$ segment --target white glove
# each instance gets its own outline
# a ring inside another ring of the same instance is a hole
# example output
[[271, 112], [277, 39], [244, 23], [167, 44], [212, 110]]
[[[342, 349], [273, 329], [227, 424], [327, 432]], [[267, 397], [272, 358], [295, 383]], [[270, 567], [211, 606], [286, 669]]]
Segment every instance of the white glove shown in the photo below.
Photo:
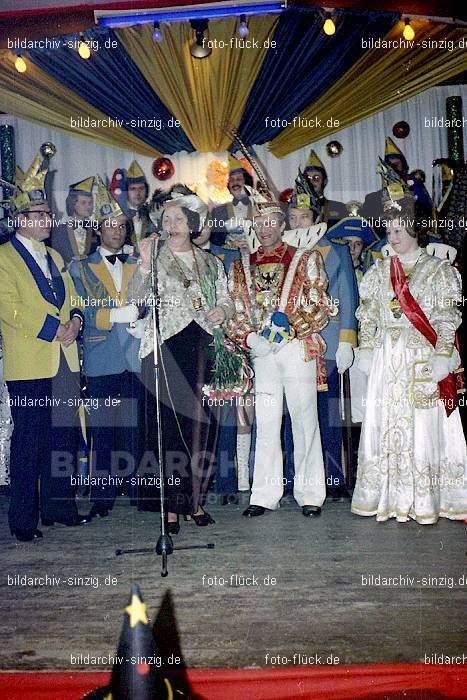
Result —
[[360, 371], [366, 375], [369, 376], [371, 370], [373, 358], [373, 354], [371, 350], [367, 349], [359, 349], [357, 361], [357, 366]]
[[447, 377], [450, 372], [450, 358], [448, 357], [433, 355], [428, 364], [430, 369], [433, 381], [437, 383], [441, 381]]
[[354, 354], [352, 346], [349, 342], [340, 342], [337, 349], [336, 354], [336, 359], [337, 369], [339, 374], [343, 374], [353, 364], [354, 358]]
[[117, 308], [112, 309], [110, 313], [110, 323], [129, 323], [137, 321], [139, 313], [138, 307], [134, 304], [127, 304], [127, 305]]
[[138, 339], [142, 339], [144, 333], [145, 325], [145, 319], [140, 319], [135, 322], [133, 327], [129, 326], [126, 330], [129, 334]]
[[247, 337], [246, 342], [248, 346], [252, 351], [253, 357], [264, 357], [268, 355], [271, 351], [271, 344], [262, 336], [256, 333], [250, 333]]

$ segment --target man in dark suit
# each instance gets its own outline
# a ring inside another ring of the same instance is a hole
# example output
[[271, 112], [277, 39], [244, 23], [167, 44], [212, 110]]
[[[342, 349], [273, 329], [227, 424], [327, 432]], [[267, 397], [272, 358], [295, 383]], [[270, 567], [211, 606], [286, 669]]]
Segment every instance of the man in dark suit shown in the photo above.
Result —
[[94, 203], [92, 191], [95, 177], [89, 177], [84, 180], [69, 186], [69, 192], [66, 202], [66, 207], [68, 218], [66, 222], [52, 229], [50, 240], [50, 246], [60, 254], [67, 265], [73, 260], [93, 253], [97, 247], [98, 243], [92, 216]]
[[[422, 180], [410, 176], [408, 163], [404, 155], [391, 138], [386, 137], [384, 162], [407, 184], [409, 189], [415, 196], [416, 217], [430, 219], [432, 212], [432, 202]], [[366, 219], [380, 240], [384, 239], [383, 245], [374, 244], [373, 251], [379, 251], [386, 242], [386, 232], [384, 208], [385, 198], [384, 194], [385, 190], [381, 189], [367, 194], [365, 198], [361, 212], [362, 217]]]
[[229, 169], [228, 189], [232, 196], [232, 201], [213, 208], [210, 216], [211, 244], [222, 247], [227, 243], [230, 247], [234, 247], [235, 235], [243, 235], [243, 221], [253, 221], [253, 210], [252, 203], [245, 186], [253, 186], [252, 178], [240, 161], [229, 155]]
[[315, 192], [318, 197], [318, 204], [320, 212], [314, 223], [326, 222], [328, 227], [332, 226], [344, 217], [348, 216], [348, 212], [343, 202], [327, 199], [324, 194], [324, 190], [328, 182], [328, 177], [324, 165], [313, 149], [311, 151], [307, 163], [304, 170], [304, 175]]

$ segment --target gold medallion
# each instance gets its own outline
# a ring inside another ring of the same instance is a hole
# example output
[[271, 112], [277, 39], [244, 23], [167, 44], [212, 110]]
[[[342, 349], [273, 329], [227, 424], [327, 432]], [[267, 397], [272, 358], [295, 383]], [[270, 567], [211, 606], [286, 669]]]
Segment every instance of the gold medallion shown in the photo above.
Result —
[[192, 299], [192, 304], [194, 309], [198, 311], [199, 310], [202, 308], [202, 301], [200, 297], [197, 297]]

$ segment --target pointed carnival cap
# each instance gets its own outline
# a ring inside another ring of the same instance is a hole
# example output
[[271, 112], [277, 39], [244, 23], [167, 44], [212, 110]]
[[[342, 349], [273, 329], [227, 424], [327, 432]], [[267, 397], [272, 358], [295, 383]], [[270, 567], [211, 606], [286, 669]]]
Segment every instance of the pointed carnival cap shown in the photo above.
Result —
[[404, 155], [397, 145], [394, 142], [391, 137], [387, 136], [385, 143], [385, 160], [389, 165], [393, 157], [399, 158], [403, 163], [405, 171], [408, 171], [408, 166], [407, 161]]
[[100, 175], [96, 175], [95, 180], [97, 187], [95, 198], [94, 214], [94, 218], [100, 223], [105, 220], [124, 215], [124, 213], [118, 203], [107, 189]]
[[94, 175], [79, 182], [69, 185], [69, 194], [79, 194], [92, 196], [92, 192], [94, 183]]
[[84, 700], [173, 700], [174, 694], [172, 685], [162, 672], [162, 655], [158, 652], [144, 602], [139, 587], [133, 583], [131, 590], [128, 604], [125, 608], [123, 624], [110, 682], [107, 686], [99, 688], [86, 695]]
[[135, 159], [133, 160], [128, 169], [126, 175], [127, 185], [131, 184], [140, 183], [145, 183], [147, 182], [146, 178], [142, 169]]
[[305, 172], [315, 170], [322, 172], [323, 176], [327, 175], [324, 165], [321, 160], [313, 149], [310, 152], [304, 171]]

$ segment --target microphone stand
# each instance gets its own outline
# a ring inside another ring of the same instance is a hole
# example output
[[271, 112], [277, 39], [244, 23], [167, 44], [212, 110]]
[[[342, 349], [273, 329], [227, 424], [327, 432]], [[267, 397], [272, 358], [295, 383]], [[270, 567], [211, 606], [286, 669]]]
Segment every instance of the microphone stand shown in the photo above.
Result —
[[167, 558], [174, 550], [214, 548], [214, 544], [188, 545], [180, 547], [174, 547], [172, 539], [166, 531], [165, 502], [164, 457], [162, 435], [162, 425], [160, 403], [160, 363], [161, 345], [158, 324], [157, 306], [156, 302], [158, 298], [157, 285], [157, 269], [156, 265], [159, 252], [159, 237], [152, 240], [151, 253], [151, 295], [153, 300], [151, 318], [153, 329], [153, 343], [155, 390], [157, 435], [157, 452], [159, 471], [160, 522], [160, 534], [155, 547], [125, 550], [120, 548], [115, 551], [116, 556], [127, 554], [134, 554], [154, 552], [161, 557], [161, 577], [168, 576]]

